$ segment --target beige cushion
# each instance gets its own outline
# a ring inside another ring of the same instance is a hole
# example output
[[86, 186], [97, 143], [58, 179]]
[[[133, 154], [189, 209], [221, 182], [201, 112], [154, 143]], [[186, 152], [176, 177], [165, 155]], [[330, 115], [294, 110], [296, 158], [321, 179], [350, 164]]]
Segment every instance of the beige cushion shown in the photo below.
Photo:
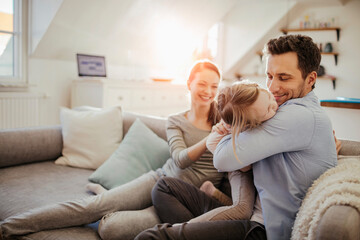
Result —
[[123, 137], [121, 107], [114, 107], [109, 109], [95, 110], [79, 111], [66, 108], [62, 108], [60, 115], [62, 130], [63, 144], [62, 157], [58, 158], [55, 162], [57, 164], [83, 168], [94, 169], [98, 168], [118, 147]]
[[360, 213], [354, 208], [350, 206], [344, 205], [334, 205], [327, 209], [325, 213], [321, 219], [319, 224], [319, 228], [316, 234], [316, 239], [321, 240], [329, 240], [336, 239], [347, 240], [360, 239]]

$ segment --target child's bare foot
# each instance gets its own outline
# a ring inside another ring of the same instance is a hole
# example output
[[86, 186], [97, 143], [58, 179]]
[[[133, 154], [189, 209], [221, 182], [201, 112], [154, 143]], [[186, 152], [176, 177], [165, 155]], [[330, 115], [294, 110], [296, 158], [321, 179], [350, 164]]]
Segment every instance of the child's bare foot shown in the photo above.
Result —
[[94, 194], [98, 195], [106, 191], [107, 191], [104, 187], [99, 184], [91, 183], [90, 183], [86, 185], [86, 189], [89, 191], [93, 192]]
[[213, 183], [209, 181], [206, 181], [201, 185], [200, 190], [204, 192], [209, 196], [213, 196], [215, 191], [217, 190], [213, 184]]

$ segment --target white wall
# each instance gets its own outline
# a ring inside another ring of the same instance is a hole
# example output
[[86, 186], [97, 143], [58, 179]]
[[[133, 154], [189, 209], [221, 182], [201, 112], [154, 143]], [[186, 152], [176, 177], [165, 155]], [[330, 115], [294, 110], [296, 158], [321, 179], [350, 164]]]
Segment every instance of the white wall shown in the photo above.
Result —
[[[222, 64], [224, 73], [227, 78], [232, 77], [234, 67], [238, 67], [239, 62], [247, 61], [247, 54], [252, 48], [251, 56], [259, 49], [253, 49], [258, 47], [261, 49], [263, 44], [261, 41], [262, 37], [271, 29], [281, 21], [289, 10], [295, 6], [295, 2], [288, 3], [288, 1], [262, 1], [261, 3], [258, 1], [244, 1], [241, 2], [227, 14], [223, 20], [224, 35], [223, 50], [224, 48]], [[268, 14], [272, 11], [268, 9], [276, 9], [276, 14]]]
[[46, 95], [46, 111], [42, 115], [42, 123], [45, 125], [52, 125], [60, 123], [59, 112], [61, 106], [70, 107], [70, 87], [71, 83], [77, 76], [77, 67], [75, 62], [44, 59], [29, 59], [29, 79], [33, 85], [29, 91], [38, 92]]
[[30, 22], [29, 37], [29, 50], [30, 54], [34, 52], [41, 39], [45, 33], [49, 26], [56, 13], [64, 0], [54, 0], [50, 1], [44, 0], [31, 0], [31, 4], [29, 4], [29, 8], [30, 12], [29, 17]]
[[[341, 27], [340, 38], [338, 43], [333, 37], [331, 42], [339, 53], [337, 66], [334, 65], [334, 59], [330, 56], [323, 56], [322, 63], [328, 73], [337, 77], [336, 86], [336, 90], [333, 89], [331, 81], [327, 80], [317, 80], [315, 91], [320, 99], [328, 99], [335, 98], [339, 96], [346, 97], [360, 98], [360, 62], [359, 58], [360, 54], [360, 1], [352, 1], [343, 6], [311, 9], [305, 12], [313, 12], [315, 16], [326, 18], [334, 16], [338, 19], [339, 27]], [[339, 138], [348, 138], [360, 141], [360, 109], [356, 110], [336, 108], [330, 108], [326, 107], [325, 109], [331, 119], [333, 126]], [[321, 38], [320, 35], [315, 37]]]
[[[332, 99], [339, 96], [346, 97], [360, 98], [360, 63], [359, 59], [360, 53], [360, 1], [354, 0], [348, 2], [344, 5], [339, 4], [327, 7], [319, 4], [311, 4], [302, 7], [300, 12], [298, 12], [294, 15], [289, 16], [289, 28], [299, 28], [299, 22], [303, 19], [306, 14], [315, 20], [325, 21], [334, 17], [338, 25], [341, 29], [340, 34], [340, 39], [337, 43], [335, 31], [325, 32], [294, 32], [294, 34], [305, 34], [311, 36], [315, 42], [323, 43], [323, 47], [326, 42], [332, 42], [335, 51], [339, 52], [337, 67], [335, 66], [334, 57], [323, 55], [321, 64], [325, 67], [327, 73], [337, 77], [336, 86], [334, 90], [330, 80], [322, 79], [318, 79], [316, 85], [315, 92], [320, 99]], [[356, 110], [335, 108], [325, 108], [331, 120], [336, 133], [339, 138], [348, 138], [356, 140], [360, 140], [360, 110]], [[240, 69], [237, 70], [242, 73], [250, 74], [248, 78], [261, 83], [265, 85], [265, 75], [257, 76], [252, 75], [261, 64], [259, 56], [255, 55], [248, 59], [248, 63]], [[281, 36], [282, 34], [279, 30], [283, 26], [279, 25], [277, 31], [272, 35]]]
[[[29, 92], [35, 92], [43, 94], [46, 96], [45, 111], [42, 115], [42, 124], [47, 125], [60, 124], [59, 112], [60, 114], [60, 107], [70, 107], [71, 99], [71, 85], [74, 80], [78, 78], [77, 62], [73, 61], [68, 61], [44, 59], [29, 58], [29, 80], [32, 85]], [[139, 67], [109, 65], [107, 70], [109, 73], [109, 79], [123, 80], [128, 81], [135, 81], [144, 80], [146, 73], [147, 75], [146, 69]]]

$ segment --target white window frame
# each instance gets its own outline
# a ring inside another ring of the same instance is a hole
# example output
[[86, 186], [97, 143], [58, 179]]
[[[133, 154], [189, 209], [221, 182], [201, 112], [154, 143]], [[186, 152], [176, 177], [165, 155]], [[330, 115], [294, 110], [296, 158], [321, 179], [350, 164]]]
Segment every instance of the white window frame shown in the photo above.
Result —
[[13, 32], [9, 32], [1, 31], [5, 33], [10, 33], [14, 35], [14, 47], [13, 51], [14, 59], [14, 72], [13, 76], [0, 76], [0, 91], [15, 90], [28, 87], [27, 74], [27, 17], [28, 1], [17, 0], [13, 0], [14, 6], [14, 28]]

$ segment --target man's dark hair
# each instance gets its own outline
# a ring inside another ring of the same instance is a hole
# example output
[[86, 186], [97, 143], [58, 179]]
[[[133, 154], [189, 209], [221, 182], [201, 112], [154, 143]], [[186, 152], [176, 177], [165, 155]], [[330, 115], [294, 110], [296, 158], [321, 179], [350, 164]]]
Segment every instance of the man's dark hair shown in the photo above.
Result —
[[[268, 41], [268, 42], [265, 46], [263, 51], [264, 55], [276, 55], [283, 54], [289, 52], [296, 52], [298, 59], [298, 67], [301, 73], [304, 80], [312, 71], [316, 71], [319, 69], [321, 58], [320, 50], [310, 37], [302, 35], [285, 35], [287, 36], [282, 36], [276, 39], [272, 39]], [[311, 87], [315, 89], [315, 84]]]

